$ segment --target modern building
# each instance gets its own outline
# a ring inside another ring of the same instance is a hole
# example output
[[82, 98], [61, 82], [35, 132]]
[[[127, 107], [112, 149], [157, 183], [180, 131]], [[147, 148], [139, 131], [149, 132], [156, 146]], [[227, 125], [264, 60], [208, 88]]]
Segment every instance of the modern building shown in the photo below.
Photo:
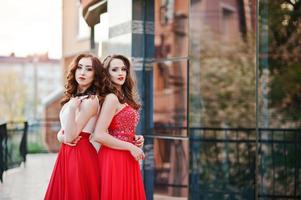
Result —
[[[285, 56], [274, 57], [285, 50], [284, 45], [275, 53], [270, 51], [276, 37], [285, 32], [287, 25], [296, 29], [297, 25], [289, 20], [296, 19], [300, 2], [294, 1], [288, 3], [261, 1], [261, 9], [257, 10], [258, 2], [253, 0], [141, 0], [63, 0], [63, 65], [65, 69], [75, 55], [81, 52], [94, 52], [102, 58], [109, 54], [123, 54], [131, 58], [136, 74], [140, 96], [143, 103], [140, 122], [137, 133], [145, 136], [146, 140], [144, 148], [146, 155], [142, 167], [147, 199], [285, 199], [300, 199], [300, 175], [301, 163], [296, 159], [301, 150], [297, 112], [298, 108], [292, 99], [300, 97], [296, 96], [284, 98], [284, 93], [277, 93], [277, 87], [283, 87], [288, 82], [278, 77], [280, 66], [274, 61], [284, 59], [283, 66], [289, 66]], [[289, 115], [279, 108], [291, 108]], [[292, 17], [280, 18], [284, 12]], [[275, 19], [275, 25], [270, 24]], [[296, 117], [286, 117], [291, 114]], [[280, 42], [286, 41], [283, 37]]]

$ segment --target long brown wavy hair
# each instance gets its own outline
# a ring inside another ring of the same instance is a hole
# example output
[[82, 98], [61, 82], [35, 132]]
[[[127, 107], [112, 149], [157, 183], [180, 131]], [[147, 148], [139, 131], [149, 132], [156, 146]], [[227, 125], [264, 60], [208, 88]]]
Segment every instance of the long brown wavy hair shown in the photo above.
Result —
[[[138, 110], [141, 106], [140, 102], [139, 101], [139, 96], [136, 88], [136, 84], [134, 79], [131, 73], [131, 64], [129, 60], [129, 59], [122, 55], [111, 55], [106, 57], [103, 61], [103, 76], [101, 86], [102, 84], [101, 94], [103, 95], [101, 100], [100, 102], [102, 103], [104, 99], [105, 96], [110, 93], [114, 93], [118, 98], [120, 103], [126, 103], [133, 107], [134, 109]], [[111, 62], [115, 59], [120, 59], [124, 64], [126, 68], [126, 78], [124, 83], [121, 88], [122, 88], [122, 91], [119, 91], [116, 85], [112, 82], [111, 77], [109, 73], [109, 69]]]
[[[96, 95], [100, 97], [101, 88], [101, 84], [100, 80], [102, 79], [102, 70], [103, 70], [101, 61], [95, 56], [92, 54], [87, 54], [89, 53], [85, 54], [80, 54], [74, 58], [74, 59], [69, 66], [69, 70], [67, 76], [67, 80], [66, 80], [64, 96], [63, 100], [61, 101], [61, 105], [63, 105], [70, 100], [71, 97], [85, 95]], [[92, 62], [92, 66], [94, 73], [94, 78], [93, 82], [89, 88], [85, 91], [82, 93], [78, 93], [78, 84], [75, 78], [75, 72], [78, 66], [79, 61], [83, 58], [90, 58]]]

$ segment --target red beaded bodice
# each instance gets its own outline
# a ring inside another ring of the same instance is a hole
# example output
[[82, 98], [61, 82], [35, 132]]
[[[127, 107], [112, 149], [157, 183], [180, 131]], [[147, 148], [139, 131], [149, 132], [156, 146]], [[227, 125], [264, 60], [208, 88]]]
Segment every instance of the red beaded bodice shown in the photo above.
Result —
[[134, 143], [135, 130], [139, 120], [139, 112], [128, 105], [124, 107], [114, 116], [108, 129], [109, 133], [110, 134], [115, 137], [121, 140], [129, 142]]

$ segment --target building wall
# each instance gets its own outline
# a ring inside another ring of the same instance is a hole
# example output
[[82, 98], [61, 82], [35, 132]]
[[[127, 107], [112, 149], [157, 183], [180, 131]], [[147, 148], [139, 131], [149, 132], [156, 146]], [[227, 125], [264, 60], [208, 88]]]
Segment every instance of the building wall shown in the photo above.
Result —
[[45, 126], [43, 126], [43, 134], [42, 132], [43, 137], [43, 141], [46, 147], [49, 152], [58, 152], [60, 148], [60, 144], [57, 139], [57, 134], [60, 128], [59, 121], [59, 116], [57, 112], [59, 109], [60, 111], [61, 106], [59, 101], [55, 101], [47, 105], [44, 115], [44, 120]]
[[[62, 42], [62, 52], [63, 58], [67, 57], [72, 56], [81, 52], [86, 52], [90, 50], [90, 41], [89, 39], [90, 35], [85, 36], [87, 37], [80, 38], [79, 35], [79, 16], [82, 16], [82, 13], [79, 13], [79, 9], [80, 4], [78, 0], [63, 0], [63, 19], [62, 27], [63, 25], [62, 31], [63, 37]], [[82, 28], [85, 29], [85, 27]]]

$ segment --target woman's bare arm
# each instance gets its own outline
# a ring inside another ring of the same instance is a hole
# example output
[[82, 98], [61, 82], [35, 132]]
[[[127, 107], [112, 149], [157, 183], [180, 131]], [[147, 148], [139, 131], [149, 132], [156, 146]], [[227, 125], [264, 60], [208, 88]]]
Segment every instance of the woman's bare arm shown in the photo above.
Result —
[[[91, 97], [87, 99], [86, 99], [81, 102], [77, 102], [82, 100], [78, 99], [73, 99], [69, 100], [75, 102], [69, 102], [72, 104], [66, 109], [69, 109], [65, 112], [68, 112], [68, 119], [65, 126], [64, 135], [64, 143], [71, 143], [77, 137], [84, 127], [88, 122], [91, 117], [97, 114], [98, 106], [98, 99], [96, 98]], [[76, 113], [77, 108], [78, 109], [80, 110]]]
[[94, 133], [94, 140], [104, 145], [114, 149], [125, 150], [126, 150], [130, 151], [133, 156], [137, 159], [138, 156], [140, 160], [144, 158], [144, 154], [142, 150], [138, 147], [134, 145], [131, 143], [127, 142], [117, 139], [109, 134], [107, 131], [110, 124], [116, 112], [119, 102], [117, 96], [113, 94], [108, 94], [110, 95], [107, 95], [102, 106], [100, 114], [98, 119], [96, 125]]

